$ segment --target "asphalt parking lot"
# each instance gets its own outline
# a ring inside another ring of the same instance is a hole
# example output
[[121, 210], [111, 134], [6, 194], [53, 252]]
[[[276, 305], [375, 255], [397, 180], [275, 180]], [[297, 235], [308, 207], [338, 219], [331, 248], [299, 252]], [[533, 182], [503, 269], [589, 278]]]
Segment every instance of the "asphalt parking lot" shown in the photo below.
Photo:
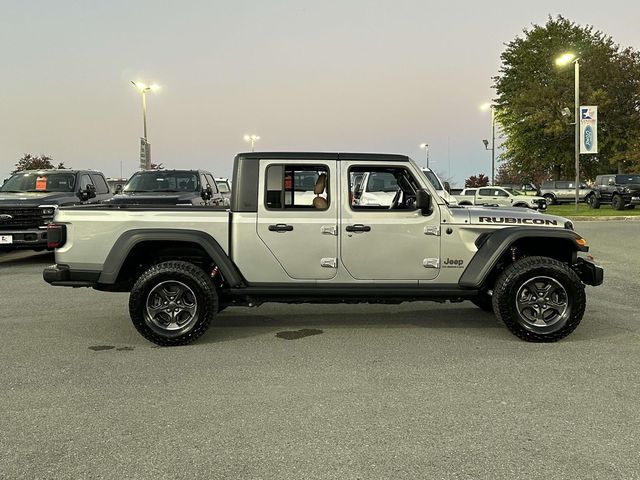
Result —
[[[160, 349], [139, 336], [129, 322], [126, 295], [49, 287], [41, 280], [41, 270], [54, 259], [51, 254], [21, 253], [0, 254], [0, 478], [101, 478], [392, 479], [640, 478], [640, 297], [638, 289], [640, 222], [576, 222], [577, 230], [586, 237], [598, 262], [605, 267], [605, 285], [588, 289], [588, 307], [582, 323], [572, 335], [557, 344], [528, 344], [511, 335], [495, 318], [467, 302], [459, 304], [347, 305], [268, 305], [255, 309], [229, 309], [220, 316], [218, 324], [194, 345]], [[321, 333], [293, 340], [276, 337], [277, 333], [317, 328]]]

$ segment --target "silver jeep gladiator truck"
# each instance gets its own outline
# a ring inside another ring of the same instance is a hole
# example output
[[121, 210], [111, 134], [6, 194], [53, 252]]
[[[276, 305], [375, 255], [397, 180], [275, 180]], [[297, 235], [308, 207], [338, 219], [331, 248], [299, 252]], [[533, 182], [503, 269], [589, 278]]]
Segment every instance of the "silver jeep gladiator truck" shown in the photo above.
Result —
[[[185, 345], [203, 335], [218, 312], [229, 306], [257, 306], [265, 302], [306, 303], [398, 303], [408, 301], [472, 301], [482, 309], [495, 312], [513, 334], [527, 341], [547, 342], [561, 339], [577, 328], [585, 309], [585, 285], [601, 285], [604, 271], [586, 256], [587, 242], [574, 231], [572, 221], [526, 209], [447, 205], [412, 160], [403, 155], [323, 153], [257, 153], [242, 153], [235, 157], [231, 210], [213, 207], [98, 205], [59, 208], [48, 231], [50, 246], [56, 248], [56, 264], [44, 269], [44, 279], [52, 285], [130, 292], [129, 311], [135, 328], [146, 338], [159, 345]], [[374, 173], [378, 183], [398, 185], [389, 205], [360, 205], [353, 192], [355, 177]]]

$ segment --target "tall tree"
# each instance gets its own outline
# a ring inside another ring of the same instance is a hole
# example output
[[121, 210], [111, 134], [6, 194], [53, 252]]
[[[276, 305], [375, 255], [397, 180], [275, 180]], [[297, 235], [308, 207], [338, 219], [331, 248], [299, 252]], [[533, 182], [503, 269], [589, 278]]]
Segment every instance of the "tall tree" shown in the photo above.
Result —
[[501, 55], [502, 65], [499, 75], [494, 78], [497, 95], [497, 118], [505, 135], [503, 159], [512, 164], [510, 170], [526, 172], [541, 171], [545, 178], [574, 177], [574, 130], [572, 114], [568, 118], [561, 113], [566, 106], [573, 112], [574, 94], [574, 73], [572, 67], [558, 68], [553, 60], [566, 51], [572, 51], [580, 57], [581, 70], [580, 87], [580, 102], [584, 105], [599, 105], [598, 155], [581, 155], [581, 176], [593, 177], [598, 174], [640, 166], [640, 54], [631, 48], [621, 49], [610, 37], [590, 26], [580, 26], [563, 17], [549, 18], [545, 25], [536, 25], [506, 45], [506, 49]]
[[24, 154], [15, 165], [15, 170], [11, 173], [14, 173], [26, 170], [62, 169], [64, 169], [64, 163], [60, 163], [56, 166], [52, 163], [53, 159], [46, 155], [35, 156], [30, 154]]

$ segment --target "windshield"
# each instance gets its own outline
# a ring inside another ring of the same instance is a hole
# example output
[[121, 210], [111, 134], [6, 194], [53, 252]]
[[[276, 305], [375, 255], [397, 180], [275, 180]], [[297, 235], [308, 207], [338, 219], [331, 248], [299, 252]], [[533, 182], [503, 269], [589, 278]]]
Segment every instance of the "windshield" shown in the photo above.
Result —
[[220, 181], [216, 180], [216, 184], [220, 193], [226, 193], [230, 192], [230, 190], [229, 185], [227, 181]]
[[616, 178], [616, 183], [621, 184], [640, 184], [640, 175], [617, 175]]
[[441, 185], [440, 181], [436, 175], [431, 171], [429, 170], [421, 169], [424, 174], [429, 181], [436, 190], [444, 190], [443, 186]]
[[0, 191], [5, 192], [74, 192], [75, 182], [75, 173], [47, 173], [39, 174], [36, 172], [20, 172], [11, 177], [0, 187]]
[[192, 192], [199, 191], [198, 176], [193, 172], [173, 172], [156, 171], [152, 172], [139, 172], [133, 175], [124, 188], [124, 192]]

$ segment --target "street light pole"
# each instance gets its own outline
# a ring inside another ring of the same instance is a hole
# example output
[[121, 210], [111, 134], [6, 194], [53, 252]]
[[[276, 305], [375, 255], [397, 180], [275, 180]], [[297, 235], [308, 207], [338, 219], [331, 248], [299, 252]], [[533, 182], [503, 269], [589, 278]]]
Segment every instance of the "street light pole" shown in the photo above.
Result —
[[492, 155], [491, 184], [494, 185], [495, 183], [495, 106], [491, 104], [491, 111], [492, 133], [492, 140], [491, 155]]
[[426, 167], [428, 170], [429, 166], [429, 145], [426, 143], [422, 143], [420, 146], [421, 149], [422, 147], [425, 151], [425, 157]]
[[575, 83], [574, 87], [575, 91], [575, 209], [578, 213], [579, 201], [579, 171], [580, 149], [580, 114], [579, 110], [580, 106], [579, 76], [580, 72], [579, 59], [576, 59], [574, 63]]
[[[143, 116], [143, 141], [141, 147], [141, 165], [143, 158], [145, 163], [144, 168], [148, 170], [150, 167], [151, 162], [150, 153], [150, 145], [148, 141], [147, 122], [147, 114], [146, 93], [156, 91], [160, 88], [156, 83], [150, 85], [137, 81], [131, 81], [134, 87], [141, 93]], [[142, 155], [142, 149], [144, 149], [144, 157]]]
[[575, 119], [575, 137], [574, 141], [575, 161], [575, 209], [578, 213], [579, 201], [579, 178], [580, 156], [580, 91], [579, 87], [580, 77], [580, 70], [579, 57], [572, 53], [565, 53], [556, 59], [555, 64], [561, 66], [566, 65], [570, 63], [574, 63], [574, 99], [575, 103], [574, 107]]
[[495, 105], [489, 103], [485, 103], [480, 108], [485, 111], [489, 109], [491, 110], [491, 148], [488, 147], [488, 140], [483, 140], [486, 150], [491, 150], [491, 175], [490, 179], [492, 185], [495, 184], [495, 128], [496, 124]]
[[254, 152], [255, 143], [259, 140], [260, 140], [260, 136], [253, 134], [248, 134], [244, 135], [244, 140], [251, 143], [251, 152]]

